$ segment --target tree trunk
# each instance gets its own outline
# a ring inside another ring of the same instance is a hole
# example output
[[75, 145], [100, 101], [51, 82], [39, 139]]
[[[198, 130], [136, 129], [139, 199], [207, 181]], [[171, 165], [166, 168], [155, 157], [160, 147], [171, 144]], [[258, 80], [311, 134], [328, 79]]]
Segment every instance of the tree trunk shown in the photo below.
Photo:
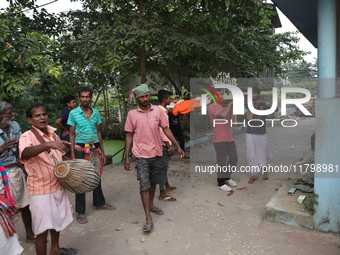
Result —
[[[141, 51], [140, 68], [141, 80], [141, 84], [142, 84], [146, 82], [146, 50], [144, 46], [142, 46]], [[141, 18], [142, 18], [144, 10], [144, 0], [140, 0], [139, 3], [139, 9], [140, 13], [139, 14]], [[140, 29], [142, 29], [141, 27]]]
[[141, 52], [140, 66], [141, 76], [141, 84], [145, 83], [146, 81], [146, 52], [145, 47], [142, 47]]

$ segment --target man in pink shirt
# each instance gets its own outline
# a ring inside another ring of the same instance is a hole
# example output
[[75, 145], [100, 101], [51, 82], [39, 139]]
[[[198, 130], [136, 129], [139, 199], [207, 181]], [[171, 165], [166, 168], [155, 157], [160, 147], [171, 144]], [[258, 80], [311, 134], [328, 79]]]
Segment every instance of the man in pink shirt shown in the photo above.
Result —
[[158, 215], [163, 215], [164, 213], [161, 209], [156, 207], [153, 203], [156, 185], [159, 181], [160, 161], [163, 154], [162, 145], [159, 131], [159, 127], [161, 127], [166, 135], [176, 147], [182, 158], [184, 157], [184, 152], [180, 147], [168, 127], [168, 118], [160, 108], [149, 103], [150, 92], [146, 84], [140, 84], [134, 91], [134, 95], [136, 98], [139, 108], [131, 110], [128, 114], [125, 126], [126, 136], [126, 156], [124, 166], [127, 171], [131, 169], [129, 156], [131, 149], [136, 158], [137, 178], [140, 182], [140, 188], [141, 198], [146, 216], [146, 223], [142, 230], [146, 232], [153, 230], [153, 223], [151, 213], [152, 212]]
[[[225, 108], [221, 105], [217, 103], [210, 104], [208, 107], [208, 112], [211, 122], [213, 126], [213, 137], [212, 141], [216, 152], [217, 164], [220, 168], [220, 169], [217, 173], [218, 188], [224, 191], [230, 191], [233, 189], [230, 187], [236, 187], [237, 183], [231, 179], [231, 171], [230, 167], [236, 167], [237, 162], [238, 158], [236, 147], [232, 133], [230, 127], [230, 122], [232, 114], [232, 109], [233, 103], [231, 100]], [[229, 122], [226, 124], [215, 124], [214, 121], [216, 119], [224, 119]], [[225, 171], [227, 167], [229, 171]], [[224, 171], [221, 170], [225, 167]], [[217, 92], [221, 94], [221, 91]]]
[[54, 132], [56, 129], [48, 125], [48, 116], [44, 106], [38, 104], [32, 106], [27, 109], [26, 114], [28, 121], [32, 126], [31, 130], [26, 131], [19, 139], [19, 153], [21, 161], [25, 164], [25, 168], [28, 175], [27, 180], [28, 192], [30, 200], [30, 207], [36, 240], [35, 245], [37, 255], [46, 255], [47, 251], [47, 236], [49, 230], [51, 237], [51, 249], [49, 254], [66, 254], [73, 255], [77, 253], [77, 249], [69, 248], [60, 248], [59, 241], [60, 231], [67, 227], [73, 221], [71, 207], [66, 191], [54, 175], [55, 158], [58, 162], [68, 158], [63, 157], [68, 150], [69, 142], [60, 140], [59, 136]]

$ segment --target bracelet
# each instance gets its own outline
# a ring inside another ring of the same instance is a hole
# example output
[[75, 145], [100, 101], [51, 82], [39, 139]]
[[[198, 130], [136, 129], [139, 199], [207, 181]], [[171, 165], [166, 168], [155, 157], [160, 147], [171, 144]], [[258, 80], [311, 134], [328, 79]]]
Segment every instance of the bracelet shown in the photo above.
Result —
[[167, 150], [170, 151], [173, 149], [171, 148], [169, 149]]

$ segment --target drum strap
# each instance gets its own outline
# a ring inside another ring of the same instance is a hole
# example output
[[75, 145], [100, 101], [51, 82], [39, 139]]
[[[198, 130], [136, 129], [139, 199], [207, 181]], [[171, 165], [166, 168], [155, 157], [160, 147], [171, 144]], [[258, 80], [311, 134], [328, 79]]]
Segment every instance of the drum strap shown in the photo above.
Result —
[[[36, 129], [32, 128], [31, 127], [31, 132], [35, 135], [38, 141], [42, 144], [46, 142], [43, 138], [37, 131]], [[51, 149], [48, 149], [47, 152], [50, 153], [51, 151]]]

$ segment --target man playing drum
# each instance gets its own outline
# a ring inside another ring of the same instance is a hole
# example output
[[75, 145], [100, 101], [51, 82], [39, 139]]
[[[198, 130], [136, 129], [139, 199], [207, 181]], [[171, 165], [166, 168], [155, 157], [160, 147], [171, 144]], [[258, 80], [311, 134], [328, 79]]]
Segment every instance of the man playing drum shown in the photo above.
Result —
[[72, 255], [77, 253], [77, 249], [69, 248], [60, 248], [59, 241], [60, 231], [66, 228], [73, 220], [71, 207], [66, 190], [62, 186], [53, 173], [55, 164], [55, 160], [60, 161], [69, 159], [63, 155], [68, 151], [67, 147], [70, 143], [66, 141], [61, 141], [57, 134], [54, 132], [56, 129], [48, 125], [48, 116], [44, 106], [38, 104], [32, 106], [27, 109], [26, 114], [28, 121], [32, 126], [31, 130], [26, 131], [19, 139], [19, 153], [21, 162], [25, 164], [25, 168], [28, 174], [27, 181], [28, 192], [30, 199], [30, 207], [36, 240], [35, 246], [37, 255], [46, 255], [47, 251], [47, 240], [48, 230], [50, 231], [51, 239], [51, 249], [49, 254], [70, 254]]
[[[79, 99], [80, 105], [70, 112], [67, 124], [70, 125], [71, 159], [85, 159], [93, 163], [96, 168], [101, 175], [103, 165], [105, 165], [106, 159], [102, 142], [102, 135], [100, 129], [101, 122], [99, 112], [90, 106], [92, 99], [92, 91], [88, 87], [84, 87], [79, 90]], [[116, 207], [106, 203], [101, 186], [101, 181], [99, 184], [93, 191], [93, 205], [99, 210], [114, 210]], [[76, 194], [76, 212], [78, 213], [77, 218], [78, 223], [83, 224], [87, 223], [88, 221], [85, 215], [86, 203], [85, 194]]]

